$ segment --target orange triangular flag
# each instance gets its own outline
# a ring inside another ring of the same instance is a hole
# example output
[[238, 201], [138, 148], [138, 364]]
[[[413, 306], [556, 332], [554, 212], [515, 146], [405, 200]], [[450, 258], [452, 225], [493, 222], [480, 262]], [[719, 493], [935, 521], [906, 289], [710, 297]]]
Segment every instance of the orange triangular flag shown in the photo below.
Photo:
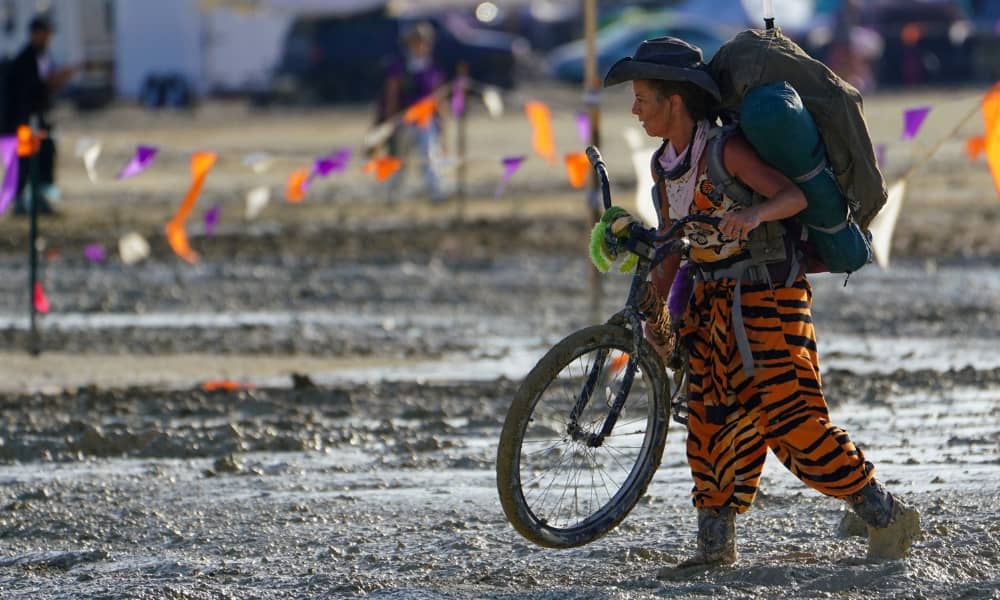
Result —
[[165, 228], [167, 240], [174, 252], [181, 258], [191, 264], [198, 260], [198, 254], [190, 248], [184, 225], [186, 219], [195, 206], [208, 173], [215, 163], [217, 157], [215, 153], [207, 152], [199, 152], [192, 155], [190, 166], [192, 183], [177, 212]]
[[568, 178], [571, 185], [575, 188], [582, 188], [586, 182], [587, 176], [590, 170], [591, 165], [585, 153], [581, 152], [571, 153], [565, 155], [565, 162]]
[[987, 162], [991, 171], [998, 194], [1000, 194], [1000, 82], [993, 86], [984, 99], [982, 109], [985, 125], [984, 142]]
[[530, 101], [525, 104], [524, 110], [533, 130], [533, 149], [542, 157], [551, 163], [555, 163], [556, 157], [555, 145], [553, 139], [551, 123], [550, 110], [544, 103], [537, 101]]
[[41, 282], [35, 282], [33, 292], [33, 299], [35, 310], [40, 313], [47, 314], [50, 310], [50, 304], [45, 294]]
[[966, 139], [965, 151], [970, 160], [973, 161], [977, 160], [981, 154], [985, 151], [985, 136], [974, 136]]
[[286, 185], [286, 198], [289, 203], [299, 203], [304, 199], [305, 191], [305, 184], [309, 174], [307, 169], [302, 168], [295, 171], [289, 176]]
[[364, 166], [364, 172], [369, 173], [374, 172], [376, 180], [380, 182], [389, 178], [402, 166], [402, 161], [397, 158], [389, 156], [390, 157], [383, 157], [371, 160]]
[[17, 154], [20, 157], [30, 156], [38, 151], [40, 147], [41, 141], [40, 137], [36, 135], [29, 126], [23, 125], [18, 127], [16, 132], [18, 141]]
[[407, 123], [415, 123], [421, 128], [427, 128], [435, 114], [437, 107], [437, 99], [433, 96], [429, 96], [410, 106], [405, 112], [403, 116], [403, 121]]
[[193, 264], [199, 260], [199, 256], [190, 246], [186, 231], [183, 224], [176, 224], [172, 221], [165, 226], [165, 232], [168, 243], [176, 255], [187, 262]]

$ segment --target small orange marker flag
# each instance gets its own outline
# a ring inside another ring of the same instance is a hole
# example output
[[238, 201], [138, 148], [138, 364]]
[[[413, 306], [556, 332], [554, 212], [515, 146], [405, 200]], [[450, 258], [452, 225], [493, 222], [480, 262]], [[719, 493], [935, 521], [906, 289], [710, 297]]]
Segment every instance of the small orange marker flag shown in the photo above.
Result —
[[984, 143], [987, 160], [998, 194], [1000, 194], [1000, 83], [996, 83], [989, 91], [983, 101], [982, 110], [985, 124]]
[[26, 157], [38, 152], [41, 142], [41, 138], [33, 132], [29, 126], [23, 125], [17, 128], [17, 138], [18, 142], [17, 153], [19, 157]]
[[193, 209], [196, 203], [208, 173], [215, 163], [217, 157], [215, 153], [207, 152], [199, 152], [192, 155], [190, 167], [192, 179], [192, 183], [176, 214], [165, 227], [167, 240], [173, 251], [181, 258], [190, 263], [195, 263], [199, 258], [198, 254], [190, 248], [184, 225], [185, 220]]
[[47, 314], [50, 310], [50, 305], [40, 282], [35, 282], [33, 292], [33, 299], [35, 310], [40, 313]]
[[627, 364], [629, 360], [629, 355], [626, 353], [620, 353], [612, 360], [611, 367], [612, 373], [616, 373], [622, 370]]
[[384, 181], [392, 176], [401, 167], [402, 162], [399, 158], [391, 157], [383, 157], [371, 160], [365, 165], [364, 170], [367, 173], [374, 173], [377, 181]]
[[525, 104], [524, 110], [533, 130], [533, 150], [550, 163], [556, 163], [556, 154], [552, 131], [550, 110], [544, 103], [537, 101], [530, 101]]
[[304, 199], [305, 193], [305, 184], [309, 174], [307, 169], [302, 168], [295, 171], [288, 177], [286, 184], [286, 198], [289, 203], [299, 203]]
[[586, 182], [587, 176], [591, 167], [590, 163], [585, 153], [581, 152], [571, 153], [565, 155], [565, 162], [568, 178], [571, 185], [575, 188], [582, 188]]
[[415, 123], [421, 128], [427, 128], [433, 118], [437, 108], [437, 99], [433, 96], [428, 96], [410, 106], [405, 112], [403, 116], [403, 121], [407, 123]]
[[201, 383], [201, 388], [206, 391], [234, 391], [254, 389], [255, 386], [231, 380], [212, 380]]
[[985, 136], [974, 136], [966, 139], [965, 151], [971, 162], [977, 160], [981, 154], [985, 151]]

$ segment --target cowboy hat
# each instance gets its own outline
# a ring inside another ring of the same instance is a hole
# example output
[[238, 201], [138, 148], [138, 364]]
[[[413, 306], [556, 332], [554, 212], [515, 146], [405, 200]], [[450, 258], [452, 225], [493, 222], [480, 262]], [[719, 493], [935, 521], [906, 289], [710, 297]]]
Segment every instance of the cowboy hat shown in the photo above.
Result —
[[697, 47], [677, 38], [669, 37], [661, 37], [641, 42], [633, 57], [626, 57], [616, 62], [609, 70], [604, 81], [604, 88], [627, 81], [641, 79], [656, 79], [672, 81], [687, 81], [701, 88], [718, 100], [722, 99], [718, 86], [706, 70], [701, 50]]

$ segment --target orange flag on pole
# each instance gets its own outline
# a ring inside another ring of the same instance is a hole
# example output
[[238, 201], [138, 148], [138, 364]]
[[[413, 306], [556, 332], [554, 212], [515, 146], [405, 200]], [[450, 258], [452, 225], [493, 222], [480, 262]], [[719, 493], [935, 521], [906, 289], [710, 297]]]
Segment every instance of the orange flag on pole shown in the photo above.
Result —
[[984, 142], [987, 160], [998, 194], [1000, 194], [1000, 83], [996, 83], [989, 91], [983, 101], [982, 109], [985, 125]]
[[537, 101], [530, 101], [525, 104], [524, 110], [533, 130], [533, 148], [538, 154], [550, 163], [556, 163], [556, 154], [552, 131], [550, 110], [544, 103]]
[[215, 153], [209, 152], [199, 152], [192, 155], [190, 167], [192, 179], [192, 183], [176, 214], [165, 227], [167, 240], [173, 251], [181, 258], [190, 263], [195, 263], [199, 258], [197, 253], [190, 248], [184, 225], [186, 219], [194, 208], [208, 173], [215, 163], [217, 157]]
[[389, 156], [390, 157], [383, 157], [371, 160], [364, 166], [364, 172], [369, 173], [374, 173], [377, 181], [381, 182], [391, 177], [402, 166], [402, 161], [397, 158]]
[[575, 188], [581, 188], [585, 185], [588, 173], [591, 166], [586, 154], [582, 152], [570, 153], [565, 155], [565, 162], [568, 178], [571, 185]]
[[410, 106], [405, 112], [403, 116], [403, 121], [407, 123], [414, 123], [423, 129], [427, 128], [435, 114], [437, 107], [437, 99], [433, 96], [429, 96]]
[[290, 175], [286, 183], [286, 197], [288, 202], [293, 203], [299, 203], [304, 199], [305, 191], [305, 185], [309, 174], [307, 169], [302, 168], [295, 171]]

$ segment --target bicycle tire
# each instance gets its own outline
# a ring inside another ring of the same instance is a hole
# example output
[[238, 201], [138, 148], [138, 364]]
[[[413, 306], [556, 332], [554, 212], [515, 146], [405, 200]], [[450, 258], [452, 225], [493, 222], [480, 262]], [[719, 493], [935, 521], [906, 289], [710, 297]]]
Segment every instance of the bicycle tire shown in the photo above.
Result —
[[[608, 533], [626, 517], [645, 492], [660, 462], [666, 439], [670, 408], [666, 393], [669, 380], [658, 355], [646, 341], [642, 341], [645, 349], [640, 355], [638, 374], [628, 389], [624, 410], [632, 406], [637, 417], [633, 424], [644, 420], [645, 429], [640, 432], [623, 431], [622, 436], [642, 433], [643, 441], [632, 464], [617, 490], [610, 490], [602, 470], [600, 475], [609, 499], [602, 502], [596, 493], [586, 504], [598, 507], [577, 522], [553, 523], [552, 517], [536, 514], [538, 510], [525, 495], [525, 485], [541, 487], [536, 481], [522, 482], [522, 469], [525, 455], [526, 433], [536, 416], [540, 402], [563, 371], [580, 358], [603, 348], [610, 352], [631, 353], [634, 342], [633, 332], [622, 325], [604, 324], [583, 329], [568, 336], [553, 347], [528, 374], [515, 394], [501, 432], [497, 462], [497, 483], [502, 507], [509, 521], [522, 536], [539, 545], [552, 548], [567, 548], [585, 545]], [[575, 467], [578, 454], [585, 454], [586, 443], [571, 440], [564, 429], [561, 440], [570, 450]], [[591, 458], [587, 462], [591, 484], [596, 486], [593, 470], [600, 468], [598, 458]], [[639, 397], [632, 398], [638, 384], [647, 388], [645, 410]], [[533, 430], [560, 432], [553, 427], [547, 429], [544, 415], [537, 415], [539, 423]], [[564, 399], [562, 411], [568, 411], [576, 400], [572, 397]], [[558, 458], [557, 470], [565, 462], [566, 458]], [[540, 495], [547, 496], [555, 480]], [[574, 502], [579, 503], [578, 490], [574, 488]], [[624, 471], [623, 466], [613, 454], [612, 459]], [[575, 485], [579, 485], [581, 475], [577, 475]], [[562, 414], [557, 407], [554, 414]], [[543, 445], [549, 441], [537, 440]]]

